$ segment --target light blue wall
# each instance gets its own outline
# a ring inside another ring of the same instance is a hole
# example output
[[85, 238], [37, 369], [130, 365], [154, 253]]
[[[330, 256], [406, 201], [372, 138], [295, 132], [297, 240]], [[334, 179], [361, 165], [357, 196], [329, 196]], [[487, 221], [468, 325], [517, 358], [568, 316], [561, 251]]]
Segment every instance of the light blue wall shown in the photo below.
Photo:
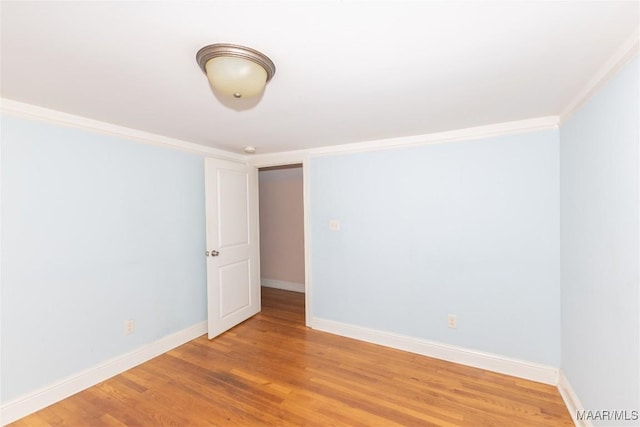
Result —
[[[2, 120], [2, 295], [1, 305], [2, 367], [2, 398], [5, 402], [170, 334], [206, 320], [206, 296], [203, 159], [199, 156], [122, 140], [115, 138], [3, 115]], [[134, 335], [124, 336], [125, 319], [135, 319], [136, 329]]]
[[[538, 132], [430, 146], [315, 158], [310, 161], [310, 192], [311, 272], [313, 295], [312, 316], [493, 353], [553, 366], [560, 365], [559, 212], [559, 168], [558, 131], [551, 130]], [[447, 328], [447, 314], [457, 314], [458, 330]], [[341, 220], [341, 232], [329, 231], [329, 219]]]
[[[626, 66], [561, 128], [561, 198], [562, 368], [585, 408], [593, 410], [640, 410], [639, 293], [640, 274], [639, 257], [639, 135], [640, 95], [638, 80], [640, 72], [637, 58]], [[614, 425], [610, 420], [600, 425]]]

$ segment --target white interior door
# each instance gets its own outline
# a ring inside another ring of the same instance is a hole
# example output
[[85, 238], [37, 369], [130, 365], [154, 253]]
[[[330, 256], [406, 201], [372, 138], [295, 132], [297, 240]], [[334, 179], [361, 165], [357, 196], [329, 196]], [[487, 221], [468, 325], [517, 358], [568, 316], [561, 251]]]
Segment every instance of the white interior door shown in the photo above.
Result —
[[259, 312], [261, 308], [260, 287], [258, 212], [258, 175], [255, 167], [215, 159], [207, 158], [205, 164], [207, 266], [208, 335], [210, 340]]

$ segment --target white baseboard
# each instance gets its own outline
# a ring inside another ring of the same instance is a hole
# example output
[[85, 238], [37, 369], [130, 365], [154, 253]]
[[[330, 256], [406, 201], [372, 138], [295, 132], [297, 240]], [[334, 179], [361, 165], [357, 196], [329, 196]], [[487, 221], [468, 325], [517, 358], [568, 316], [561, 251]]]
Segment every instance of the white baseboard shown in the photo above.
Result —
[[559, 369], [557, 368], [464, 348], [367, 328], [342, 323], [318, 318], [312, 318], [310, 324], [311, 328], [363, 341], [377, 344], [447, 361], [526, 379], [556, 386], [558, 382]]
[[303, 293], [305, 292], [305, 285], [302, 283], [289, 282], [285, 281], [271, 279], [261, 278], [261, 282], [262, 286], [284, 290], [293, 291]]
[[562, 370], [559, 371], [559, 379], [557, 387], [562, 398], [569, 412], [576, 427], [594, 427], [590, 420], [578, 420], [577, 417], [578, 412], [582, 413], [584, 412], [584, 408], [568, 380]]
[[0, 407], [0, 421], [2, 425], [8, 424], [70, 396], [147, 361], [200, 336], [207, 333], [207, 322], [202, 322], [143, 346], [133, 351], [96, 365], [48, 386], [25, 395], [8, 402]]

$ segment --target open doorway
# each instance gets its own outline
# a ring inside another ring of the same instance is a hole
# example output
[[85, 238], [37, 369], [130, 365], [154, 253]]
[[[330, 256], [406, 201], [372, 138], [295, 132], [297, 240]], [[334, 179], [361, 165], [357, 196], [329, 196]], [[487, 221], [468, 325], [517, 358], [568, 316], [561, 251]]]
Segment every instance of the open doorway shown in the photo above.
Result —
[[304, 211], [303, 184], [303, 168], [301, 164], [288, 165], [263, 168], [259, 169], [260, 260], [261, 283], [264, 288], [277, 289], [301, 293], [305, 293]]

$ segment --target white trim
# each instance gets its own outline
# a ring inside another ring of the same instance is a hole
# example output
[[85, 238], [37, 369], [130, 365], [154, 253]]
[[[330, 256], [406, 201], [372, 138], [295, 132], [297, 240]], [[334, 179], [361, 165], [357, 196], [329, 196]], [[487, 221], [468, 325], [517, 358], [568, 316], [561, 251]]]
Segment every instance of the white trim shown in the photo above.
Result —
[[631, 59], [638, 54], [640, 47], [640, 28], [636, 28], [629, 38], [626, 39], [611, 56], [597, 71], [587, 83], [564, 109], [559, 116], [559, 124], [563, 124], [612, 77]]
[[[5, 277], [2, 273], [2, 262], [0, 262], [0, 308], [2, 305], [2, 277]], [[4, 176], [2, 173], [2, 150], [1, 148], [2, 144], [2, 140], [0, 137], [0, 177]], [[3, 236], [2, 229], [2, 211], [0, 208], [0, 236]], [[5, 200], [2, 197], [2, 178], [0, 178], [0, 203]], [[0, 239], [0, 260], [4, 259], [2, 256], [2, 241], [5, 239]], [[0, 367], [3, 366], [2, 361], [2, 351], [0, 351]], [[0, 404], [2, 401], [2, 387], [0, 384]], [[0, 316], [0, 332], [2, 329], [2, 316]], [[0, 407], [0, 424], [1, 426], [2, 415], [2, 411]], [[0, 337], [0, 350], [1, 348], [1, 343], [2, 339]]]
[[311, 229], [310, 220], [311, 216], [310, 183], [309, 159], [306, 155], [303, 160], [303, 209], [304, 221], [303, 228], [305, 267], [305, 325], [311, 328], [312, 312], [312, 301], [311, 246]]
[[167, 137], [130, 128], [57, 111], [37, 106], [2, 98], [0, 98], [0, 110], [5, 113], [25, 118], [48, 122], [58, 125], [94, 132], [151, 145], [166, 147], [197, 154], [236, 162], [245, 163], [246, 156], [177, 139]]
[[451, 362], [552, 385], [558, 385], [558, 368], [548, 366], [455, 346], [430, 341], [388, 332], [371, 329], [318, 318], [312, 318], [311, 327], [315, 329], [363, 341], [377, 344]]
[[559, 372], [559, 379], [557, 387], [560, 394], [567, 408], [576, 427], [593, 427], [593, 424], [588, 420], [577, 420], [576, 416], [578, 412], [584, 411], [584, 408], [568, 380], [561, 369]]
[[379, 150], [476, 139], [549, 129], [557, 128], [559, 119], [557, 116], [548, 116], [516, 121], [493, 124], [436, 133], [353, 143], [290, 151], [246, 156], [219, 149], [112, 124], [16, 101], [0, 97], [0, 111], [22, 117], [95, 132], [152, 145], [167, 147], [206, 156], [262, 167], [302, 163], [310, 155], [327, 155]]
[[48, 386], [27, 394], [8, 402], [0, 407], [1, 421], [2, 425], [8, 424], [90, 387], [147, 361], [200, 336], [207, 333], [207, 322], [202, 322], [143, 346], [133, 351], [96, 365]]
[[266, 287], [296, 292], [305, 293], [305, 286], [303, 283], [299, 283], [277, 280], [273, 279], [261, 278], [261, 286]]
[[374, 151], [389, 149], [471, 140], [558, 128], [559, 116], [546, 116], [530, 119], [500, 123], [436, 133], [352, 143], [285, 152], [256, 155], [248, 159], [247, 162], [257, 167], [264, 167], [300, 163], [309, 156], [319, 156]]
[[316, 148], [308, 151], [311, 155], [316, 156], [373, 151], [423, 145], [436, 144], [478, 139], [558, 128], [558, 116], [546, 116], [523, 120], [493, 124], [422, 135], [386, 139]]
[[248, 163], [259, 168], [268, 167], [288, 165], [298, 164], [302, 164], [307, 154], [307, 150], [295, 150], [293, 151], [280, 152], [252, 155], [246, 159]]

